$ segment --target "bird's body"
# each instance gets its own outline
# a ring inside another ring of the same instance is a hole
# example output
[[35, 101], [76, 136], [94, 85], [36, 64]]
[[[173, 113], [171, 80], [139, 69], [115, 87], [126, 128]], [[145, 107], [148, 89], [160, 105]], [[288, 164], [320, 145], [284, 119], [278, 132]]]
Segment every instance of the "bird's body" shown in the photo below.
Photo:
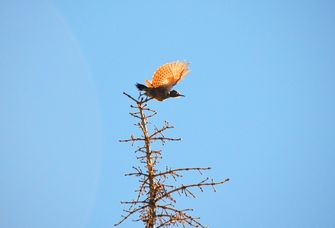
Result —
[[154, 74], [152, 81], [146, 80], [146, 86], [142, 84], [137, 83], [136, 86], [140, 91], [144, 91], [146, 95], [154, 99], [161, 101], [171, 97], [178, 97], [184, 95], [179, 94], [176, 90], [172, 90], [173, 86], [177, 84], [190, 72], [188, 68], [189, 64], [182, 61], [177, 61], [172, 63], [168, 63], [158, 68], [158, 69]]
[[169, 90], [167, 88], [163, 87], [152, 88], [138, 83], [136, 86], [140, 91], [145, 91], [145, 94], [150, 97], [160, 101], [162, 101], [169, 97]]

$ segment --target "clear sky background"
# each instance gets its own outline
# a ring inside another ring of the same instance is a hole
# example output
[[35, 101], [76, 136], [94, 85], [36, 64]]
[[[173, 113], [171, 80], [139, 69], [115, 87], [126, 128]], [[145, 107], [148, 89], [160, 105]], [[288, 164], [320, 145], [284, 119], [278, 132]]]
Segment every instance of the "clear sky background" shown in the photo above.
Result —
[[[137, 164], [130, 145], [118, 143], [118, 139], [126, 138], [135, 131], [134, 120], [128, 115], [130, 102], [121, 92], [125, 91], [137, 96], [134, 84], [150, 78], [158, 66], [167, 62], [186, 59], [190, 61], [192, 73], [177, 87], [187, 97], [160, 102], [152, 101], [150, 106], [160, 113], [153, 121], [159, 127], [166, 119], [175, 126], [168, 136], [184, 138], [181, 142], [169, 143], [164, 147], [165, 163], [174, 167], [213, 166], [208, 175], [216, 179], [231, 178], [229, 183], [219, 187], [216, 194], [211, 189], [199, 194], [196, 200], [180, 199], [179, 208], [192, 207], [208, 227], [245, 228], [296, 228], [335, 227], [335, 3], [331, 1], [218, 1], [175, 0], [169, 1], [95, 1], [37, 0], [31, 1], [1, 0], [0, 8], [0, 228], [109, 228], [119, 220], [123, 207], [118, 202], [134, 198], [137, 179], [122, 175]], [[143, 227], [143, 224], [129, 221], [120, 226], [126, 228]], [[190, 176], [186, 182], [196, 181], [202, 177]]]

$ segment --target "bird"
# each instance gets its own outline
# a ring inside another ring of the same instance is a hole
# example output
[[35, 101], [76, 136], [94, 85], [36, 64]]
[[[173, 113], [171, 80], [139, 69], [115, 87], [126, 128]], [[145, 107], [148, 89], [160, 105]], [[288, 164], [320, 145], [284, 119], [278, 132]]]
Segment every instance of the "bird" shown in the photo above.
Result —
[[146, 96], [159, 101], [162, 101], [168, 98], [174, 97], [185, 97], [177, 91], [171, 89], [178, 83], [190, 72], [189, 67], [190, 62], [178, 61], [168, 63], [161, 66], [157, 69], [152, 78], [152, 81], [146, 79], [146, 85], [138, 83], [135, 85], [139, 91], [144, 91]]

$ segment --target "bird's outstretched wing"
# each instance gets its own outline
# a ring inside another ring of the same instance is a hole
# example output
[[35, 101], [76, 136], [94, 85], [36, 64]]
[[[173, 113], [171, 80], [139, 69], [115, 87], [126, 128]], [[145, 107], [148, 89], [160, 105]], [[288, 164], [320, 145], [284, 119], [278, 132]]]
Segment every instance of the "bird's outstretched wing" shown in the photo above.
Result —
[[190, 63], [188, 63], [176, 61], [177, 62], [168, 63], [158, 68], [158, 69], [154, 74], [152, 80], [152, 82], [148, 80], [146, 82], [147, 86], [152, 88], [156, 88], [162, 86], [171, 87], [171, 88], [182, 80], [190, 71], [188, 67]]

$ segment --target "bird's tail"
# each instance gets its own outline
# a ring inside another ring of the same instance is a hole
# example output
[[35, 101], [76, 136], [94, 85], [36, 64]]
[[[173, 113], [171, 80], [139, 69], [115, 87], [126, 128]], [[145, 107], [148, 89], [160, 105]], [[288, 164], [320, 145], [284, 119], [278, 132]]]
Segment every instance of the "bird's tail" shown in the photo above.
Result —
[[148, 87], [142, 84], [137, 83], [135, 86], [136, 86], [138, 90], [143, 91], [147, 91], [148, 89]]

